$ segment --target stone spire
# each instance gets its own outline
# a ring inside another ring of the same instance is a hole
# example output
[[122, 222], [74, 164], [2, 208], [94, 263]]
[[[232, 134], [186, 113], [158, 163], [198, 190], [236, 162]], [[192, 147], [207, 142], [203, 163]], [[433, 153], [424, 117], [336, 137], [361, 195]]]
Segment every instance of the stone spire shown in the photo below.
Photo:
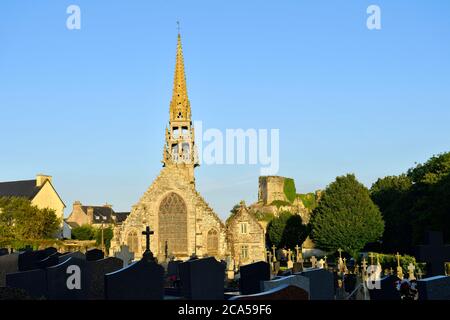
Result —
[[182, 48], [181, 37], [180, 33], [178, 33], [178, 37], [176, 59], [175, 73], [174, 78], [173, 91], [172, 98], [170, 106], [170, 121], [191, 121], [191, 114], [190, 103], [188, 98], [186, 82], [185, 73], [183, 54]]
[[192, 124], [190, 103], [188, 99], [181, 39], [180, 32], [178, 35], [176, 61], [172, 99], [170, 105], [170, 110], [169, 125], [166, 129], [165, 139], [166, 141], [164, 149], [163, 162], [164, 166], [175, 166], [183, 170], [190, 181], [194, 182], [194, 168], [199, 165], [197, 157], [197, 153], [195, 143], [195, 132]]

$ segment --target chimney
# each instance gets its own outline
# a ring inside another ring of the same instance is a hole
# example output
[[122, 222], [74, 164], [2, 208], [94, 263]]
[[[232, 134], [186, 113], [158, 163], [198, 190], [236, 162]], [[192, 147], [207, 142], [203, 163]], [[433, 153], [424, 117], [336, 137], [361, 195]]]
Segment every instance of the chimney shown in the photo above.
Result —
[[42, 187], [46, 181], [52, 182], [52, 176], [40, 174], [37, 174], [36, 177], [36, 187]]
[[94, 209], [93, 207], [89, 207], [87, 208], [88, 224], [92, 225], [94, 221]]

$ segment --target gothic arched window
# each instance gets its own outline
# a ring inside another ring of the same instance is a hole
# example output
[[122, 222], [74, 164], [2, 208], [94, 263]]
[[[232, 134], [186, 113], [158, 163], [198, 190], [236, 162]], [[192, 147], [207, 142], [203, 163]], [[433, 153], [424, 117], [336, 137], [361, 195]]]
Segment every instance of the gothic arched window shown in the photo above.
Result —
[[170, 193], [162, 200], [159, 209], [159, 252], [163, 254], [166, 250], [166, 243], [167, 245], [167, 251], [169, 255], [188, 255], [187, 230], [187, 207], [182, 197], [175, 193]]
[[136, 255], [139, 251], [139, 239], [136, 231], [132, 231], [128, 233], [127, 240], [127, 246], [128, 246], [130, 251], [135, 253]]

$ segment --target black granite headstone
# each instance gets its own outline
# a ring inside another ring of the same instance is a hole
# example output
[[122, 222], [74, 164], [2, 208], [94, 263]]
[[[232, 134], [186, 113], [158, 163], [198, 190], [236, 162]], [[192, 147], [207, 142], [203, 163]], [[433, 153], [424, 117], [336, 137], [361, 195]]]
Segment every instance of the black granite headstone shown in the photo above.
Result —
[[95, 261], [87, 261], [87, 286], [88, 284], [87, 293], [87, 300], [101, 300], [105, 299], [105, 275], [122, 269], [123, 265], [123, 261], [118, 258], [108, 257], [108, 258]]
[[334, 300], [335, 289], [334, 278], [334, 274], [324, 269], [312, 269], [310, 270], [306, 270], [300, 273], [300, 275], [304, 276], [310, 279], [310, 300]]
[[47, 282], [46, 271], [42, 269], [34, 269], [36, 270], [22, 271], [24, 272], [11, 273], [6, 275], [6, 286], [12, 288], [22, 289], [28, 293], [32, 297], [38, 299], [46, 298], [48, 293], [47, 288]]
[[427, 262], [427, 277], [429, 277], [445, 275], [445, 263], [450, 261], [450, 245], [444, 245], [442, 232], [431, 231], [427, 233], [428, 245], [421, 245], [417, 247], [417, 257], [419, 261]]
[[48, 298], [51, 300], [85, 300], [87, 296], [87, 280], [88, 276], [87, 263], [85, 260], [74, 258], [70, 258], [61, 263], [52, 267], [47, 268], [47, 278]]
[[64, 254], [60, 256], [59, 257], [59, 263], [63, 263], [64, 262], [70, 258], [74, 258], [82, 260], [86, 260], [86, 255], [78, 251], [74, 252], [72, 252]]
[[450, 276], [438, 276], [419, 280], [417, 282], [417, 287], [419, 294], [419, 300], [438, 300], [436, 301], [450, 300]]
[[219, 262], [214, 258], [210, 257], [210, 258], [191, 260], [179, 265], [179, 273], [182, 289], [182, 294], [186, 299], [193, 300], [223, 300], [224, 298], [225, 265]]
[[99, 260], [104, 259], [104, 254], [102, 250], [96, 249], [91, 249], [86, 252], [86, 260], [89, 261], [95, 261]]
[[386, 277], [385, 277], [380, 280], [380, 288], [376, 288], [369, 290], [370, 298], [372, 300], [401, 300], [400, 293], [397, 291], [396, 286], [396, 282], [400, 280], [397, 276], [391, 275]]
[[58, 251], [54, 248], [46, 248], [48, 249], [33, 251], [26, 251], [22, 252], [19, 254], [18, 265], [19, 271], [26, 271], [35, 269], [39, 268], [38, 266], [38, 262], [57, 252]]
[[262, 287], [261, 282], [270, 280], [270, 265], [265, 262], [259, 262], [240, 267], [240, 291], [242, 295], [251, 295], [259, 293], [262, 291]]
[[59, 264], [59, 254], [57, 253], [55, 253], [51, 255], [42, 260], [37, 262], [36, 266], [41, 269], [45, 269], [52, 266]]
[[105, 296], [107, 300], [162, 300], [164, 295], [164, 268], [151, 259], [142, 258], [143, 259], [124, 268], [115, 272], [111, 273], [105, 275]]

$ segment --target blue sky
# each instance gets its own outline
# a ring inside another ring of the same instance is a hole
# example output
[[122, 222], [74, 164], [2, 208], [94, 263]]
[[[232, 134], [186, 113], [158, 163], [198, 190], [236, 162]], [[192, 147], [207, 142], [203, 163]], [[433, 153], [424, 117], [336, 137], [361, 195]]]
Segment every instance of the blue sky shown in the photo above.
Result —
[[[0, 181], [30, 179], [40, 171], [54, 176], [54, 184], [66, 203], [68, 214], [74, 199], [89, 204], [112, 203], [117, 211], [130, 210], [131, 205], [137, 202], [159, 172], [172, 85], [176, 43], [176, 20], [181, 22], [188, 87], [194, 120], [201, 120], [206, 128], [253, 128], [280, 128], [280, 174], [295, 178], [298, 192], [307, 192], [326, 187], [336, 176], [352, 172], [368, 187], [379, 177], [398, 174], [435, 154], [450, 150], [450, 1], [361, 0], [307, 1], [199, 1], [1, 0], [0, 10]], [[223, 219], [233, 205], [243, 199], [250, 203], [257, 199], [259, 166], [202, 166], [196, 172], [198, 189]], [[382, 30], [373, 31], [366, 29], [367, 8], [371, 3], [381, 7]], [[71, 3], [81, 7], [81, 30], [68, 30], [66, 9]]]

